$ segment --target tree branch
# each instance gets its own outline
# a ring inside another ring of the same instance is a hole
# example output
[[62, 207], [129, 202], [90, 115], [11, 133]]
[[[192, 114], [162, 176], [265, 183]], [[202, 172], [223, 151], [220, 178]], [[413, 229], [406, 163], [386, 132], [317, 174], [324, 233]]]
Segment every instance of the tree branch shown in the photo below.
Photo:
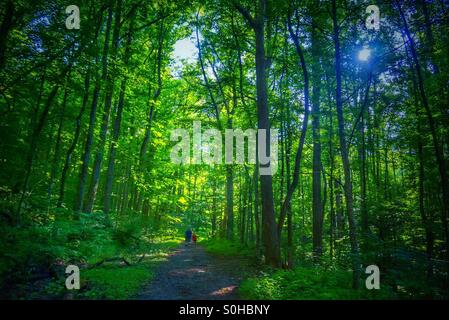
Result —
[[248, 22], [253, 29], [257, 28], [256, 27], [256, 22], [255, 20], [251, 15], [248, 10], [238, 3], [236, 2], [233, 3], [235, 7], [242, 15]]

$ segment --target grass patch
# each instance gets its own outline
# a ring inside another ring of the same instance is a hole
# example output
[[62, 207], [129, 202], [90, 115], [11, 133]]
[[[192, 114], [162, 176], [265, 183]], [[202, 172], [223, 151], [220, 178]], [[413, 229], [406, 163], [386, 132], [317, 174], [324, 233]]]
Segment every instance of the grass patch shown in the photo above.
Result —
[[235, 256], [254, 257], [255, 253], [254, 248], [243, 245], [239, 243], [223, 239], [210, 239], [206, 240], [200, 241], [200, 244], [202, 244], [207, 252], [214, 254], [228, 256]]
[[[105, 215], [99, 211], [94, 214], [80, 214], [79, 219], [75, 219], [73, 213], [69, 210], [62, 209], [45, 215], [38, 212], [32, 212], [27, 217], [33, 217], [32, 221], [24, 221], [23, 226], [10, 226], [0, 225], [0, 241], [3, 245], [0, 254], [0, 260], [6, 262], [0, 264], [0, 299], [126, 299], [137, 294], [142, 285], [151, 280], [155, 266], [165, 260], [170, 249], [179, 245], [183, 238], [161, 236], [147, 226], [147, 221], [133, 215], [121, 216], [119, 220], [114, 220], [110, 223], [106, 223]], [[69, 265], [77, 265], [80, 269], [81, 290], [67, 290], [65, 284], [66, 277], [65, 268]], [[132, 265], [126, 266], [121, 259], [125, 259]], [[112, 261], [101, 262], [113, 258]]]
[[[151, 244], [151, 250], [147, 252], [144, 259], [139, 263], [135, 263], [130, 266], [123, 265], [123, 263], [109, 263], [90, 269], [80, 269], [80, 290], [68, 291], [65, 287], [65, 278], [56, 279], [47, 284], [44, 290], [46, 296], [51, 298], [74, 299], [102, 299], [121, 300], [134, 298], [144, 286], [150, 282], [154, 275], [154, 271], [157, 266], [167, 260], [168, 252], [182, 241], [180, 238], [162, 238]], [[42, 297], [42, 292], [36, 292], [31, 298], [38, 299]]]
[[96, 299], [126, 299], [135, 295], [136, 295], [144, 283], [150, 281], [153, 276], [152, 268], [155, 264], [144, 263], [139, 265], [127, 267], [104, 267], [96, 269], [92, 269], [82, 272], [82, 279], [84, 279], [84, 285], [91, 289], [81, 294], [79, 298]]
[[273, 270], [261, 273], [260, 276], [247, 279], [243, 281], [240, 287], [239, 292], [243, 299], [252, 299], [257, 300], [261, 299], [280, 300], [341, 300], [364, 299], [391, 299], [396, 298], [394, 294], [389, 288], [381, 286], [381, 290], [368, 290], [362, 285], [360, 290], [355, 290], [351, 288], [352, 278], [351, 272], [336, 269], [326, 270], [320, 267], [305, 267], [299, 266], [292, 270]]
[[151, 251], [141, 263], [129, 266], [107, 266], [86, 270], [81, 272], [82, 284], [88, 289], [84, 292], [82, 292], [75, 298], [98, 299], [115, 299], [120, 300], [132, 298], [137, 295], [144, 285], [151, 281], [154, 275], [154, 269], [162, 262], [166, 261], [169, 250], [179, 245], [181, 239], [173, 239], [167, 240], [161, 239], [160, 242], [153, 243], [153, 247]]

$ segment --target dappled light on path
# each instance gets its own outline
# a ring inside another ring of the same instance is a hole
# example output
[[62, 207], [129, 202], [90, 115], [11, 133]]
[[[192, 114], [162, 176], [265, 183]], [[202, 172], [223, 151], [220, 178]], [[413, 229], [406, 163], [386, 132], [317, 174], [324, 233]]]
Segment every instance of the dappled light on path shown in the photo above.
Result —
[[228, 258], [216, 256], [206, 253], [201, 246], [196, 246], [182, 245], [169, 256], [167, 262], [162, 264], [156, 274], [152, 282], [148, 284], [136, 299], [161, 300], [175, 300], [222, 299], [238, 299], [237, 293], [237, 289], [243, 275], [241, 271], [241, 260], [234, 258]]

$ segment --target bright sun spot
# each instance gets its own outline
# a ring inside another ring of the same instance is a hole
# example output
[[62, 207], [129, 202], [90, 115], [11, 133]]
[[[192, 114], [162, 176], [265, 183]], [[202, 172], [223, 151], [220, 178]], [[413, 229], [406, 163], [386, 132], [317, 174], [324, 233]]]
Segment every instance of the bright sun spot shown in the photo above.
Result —
[[359, 51], [358, 55], [358, 59], [361, 61], [367, 61], [369, 59], [371, 51], [370, 49], [365, 47], [364, 49], [363, 47], [363, 49]]
[[184, 59], [189, 60], [187, 61], [192, 62], [196, 56], [198, 51], [195, 45], [195, 44], [191, 38], [186, 38], [184, 39], [178, 40], [174, 45], [174, 55], [175, 59], [179, 60]]
[[195, 41], [192, 34], [191, 36], [183, 39], [178, 40], [173, 47], [173, 55], [172, 53], [173, 62], [171, 66], [172, 73], [175, 75], [180, 76], [180, 71], [183, 67], [185, 63], [193, 63], [198, 55], [198, 51], [195, 44]]

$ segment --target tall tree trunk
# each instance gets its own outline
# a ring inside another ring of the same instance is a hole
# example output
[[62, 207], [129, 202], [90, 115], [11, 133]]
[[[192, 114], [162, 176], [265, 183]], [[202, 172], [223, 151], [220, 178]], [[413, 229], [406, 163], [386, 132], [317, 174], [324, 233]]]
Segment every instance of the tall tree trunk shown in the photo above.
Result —
[[212, 183], [212, 210], [211, 225], [211, 229], [212, 237], [215, 237], [217, 229], [217, 212], [218, 208], [217, 207], [217, 203], [216, 180], [214, 179]]
[[[255, 60], [256, 64], [256, 80], [258, 130], [263, 128], [266, 132], [265, 149], [268, 155], [270, 155], [270, 125], [268, 103], [266, 77], [265, 37], [264, 33], [266, 16], [266, 0], [259, 0], [255, 19], [250, 15], [246, 9], [237, 4], [235, 4], [240, 13], [244, 16], [253, 29], [255, 33], [256, 56]], [[273, 192], [272, 179], [272, 175], [261, 175], [260, 177], [262, 204], [262, 235], [264, 247], [265, 260], [266, 264], [276, 267], [280, 267], [280, 251], [279, 234], [276, 227]], [[266, 165], [270, 166], [270, 162]]]
[[[259, 0], [258, 5], [255, 30], [256, 44], [256, 81], [257, 101], [258, 129], [262, 129], [266, 130], [265, 150], [267, 151], [267, 155], [271, 154], [270, 147], [270, 135], [271, 137], [268, 103], [266, 77], [266, 65], [265, 50], [264, 27], [266, 16], [266, 0]], [[279, 236], [276, 228], [272, 180], [272, 175], [261, 175], [260, 177], [262, 204], [262, 227], [266, 264], [276, 267], [280, 266], [280, 251]]]
[[[258, 172], [259, 165], [256, 156], [256, 163], [254, 167], [253, 175], [254, 187], [254, 210], [256, 241], [256, 249], [258, 256], [261, 248], [260, 244], [261, 236], [260, 228], [261, 224], [260, 225], [259, 204], [259, 170]], [[258, 154], [257, 151], [256, 154]]]
[[97, 76], [96, 78], [89, 119], [89, 125], [83, 154], [78, 187], [74, 208], [75, 213], [78, 214], [83, 208], [83, 204], [88, 175], [88, 172], [94, 137], [95, 124], [96, 122], [97, 108], [99, 96], [101, 82], [106, 80], [108, 76], [108, 61], [110, 34], [113, 14], [112, 1], [109, 1], [108, 17], [106, 25], [104, 45], [102, 55], [102, 72], [101, 79]]
[[150, 110], [149, 110], [147, 127], [146, 128], [144, 138], [140, 150], [140, 166], [143, 167], [149, 144], [150, 144], [152, 123], [154, 114], [154, 107], [161, 93], [162, 85], [162, 79], [161, 74], [162, 64], [163, 44], [164, 36], [163, 19], [160, 24], [159, 33], [158, 45], [157, 52], [157, 61], [156, 70], [157, 82], [157, 86], [154, 92], [149, 88]]
[[295, 160], [292, 183], [288, 187], [287, 193], [281, 208], [277, 228], [279, 236], [280, 237], [290, 203], [294, 192], [298, 185], [301, 161], [303, 148], [305, 143], [305, 139], [307, 130], [309, 114], [309, 77], [307, 68], [302, 48], [299, 42], [299, 38], [292, 28], [292, 24], [290, 14], [288, 15], [288, 27], [290, 35], [292, 38], [295, 46], [296, 52], [299, 57], [300, 63], [302, 69], [304, 81], [304, 113], [299, 143], [297, 151], [295, 156]]
[[[37, 147], [40, 136], [45, 125], [52, 105], [55, 98], [60, 87], [60, 84], [56, 84], [52, 89], [49, 94], [43, 110], [39, 118], [39, 120], [34, 128], [26, 158], [24, 172], [24, 179], [22, 192], [19, 201], [16, 213], [16, 220], [19, 225], [21, 222], [21, 211], [23, 202], [28, 191], [30, 177], [32, 169], [35, 156], [37, 151]], [[69, 64], [60, 74], [58, 78], [64, 78], [69, 71], [71, 67]]]
[[[59, 188], [59, 194], [57, 202], [57, 207], [61, 207], [64, 201], [65, 193], [65, 185], [67, 177], [68, 172], [72, 161], [72, 157], [78, 143], [81, 132], [81, 128], [82, 118], [84, 114], [88, 101], [89, 96], [90, 84], [92, 72], [92, 65], [89, 63], [84, 82], [84, 91], [82, 103], [80, 110], [75, 121], [75, 132], [71, 143], [66, 153], [65, 159], [61, 175], [60, 183]], [[96, 43], [98, 38], [103, 18], [103, 11], [105, 10], [100, 10], [97, 17], [97, 24], [93, 42]], [[78, 210], [80, 208], [75, 208]]]
[[[108, 215], [110, 211], [111, 207], [111, 203], [112, 191], [114, 176], [115, 162], [117, 147], [118, 140], [120, 135], [120, 130], [122, 119], [123, 112], [125, 101], [125, 95], [127, 80], [127, 76], [125, 73], [121, 82], [120, 88], [119, 99], [117, 108], [117, 112], [114, 124], [109, 154], [108, 166], [106, 178], [106, 184], [104, 196], [104, 203], [103, 210], [106, 215]], [[124, 64], [126, 66], [128, 65], [131, 54], [131, 47], [133, 27], [133, 21], [134, 17], [131, 17], [130, 25], [128, 30], [127, 39], [125, 47]]]
[[433, 263], [432, 263], [434, 247], [434, 241], [435, 237], [432, 229], [433, 219], [432, 214], [427, 214], [425, 206], [425, 199], [426, 195], [425, 188], [425, 167], [423, 138], [426, 134], [422, 127], [422, 124], [420, 108], [420, 100], [418, 96], [418, 87], [415, 72], [412, 72], [413, 91], [415, 102], [415, 110], [417, 125], [417, 143], [418, 175], [418, 195], [419, 211], [425, 233], [426, 245], [427, 271], [427, 279], [430, 280], [433, 278]]
[[241, 173], [242, 172], [238, 171], [238, 177], [239, 175], [238, 184], [238, 203], [237, 228], [237, 232], [238, 238], [243, 244], [242, 237], [243, 218], [243, 203], [242, 199], [243, 187], [241, 180]]
[[47, 194], [48, 210], [50, 207], [54, 184], [54, 179], [55, 181], [57, 175], [60, 161], [61, 152], [61, 148], [62, 132], [67, 101], [68, 91], [67, 84], [66, 82], [64, 93], [62, 105], [60, 113], [59, 118], [58, 128], [56, 138], [54, 153], [51, 170], [50, 175], [50, 180], [48, 185]]
[[427, 274], [428, 280], [433, 279], [433, 266], [432, 261], [433, 257], [434, 235], [432, 229], [432, 221], [426, 212], [424, 202], [425, 194], [424, 183], [425, 179], [424, 162], [423, 145], [422, 138], [422, 131], [419, 117], [419, 113], [417, 109], [417, 116], [418, 126], [417, 124], [418, 135], [417, 139], [418, 139], [417, 153], [419, 165], [418, 185], [419, 197], [419, 210], [425, 232], [426, 244], [427, 268]]
[[344, 189], [349, 227], [349, 233], [351, 246], [353, 275], [353, 288], [359, 288], [360, 272], [360, 263], [355, 221], [353, 211], [353, 201], [352, 184], [349, 157], [349, 150], [346, 143], [345, 128], [343, 113], [341, 68], [341, 56], [339, 34], [339, 26], [337, 14], [336, 0], [332, 0], [333, 32], [335, 51], [335, 63], [336, 85], [336, 105], [338, 125], [338, 129], [340, 144], [340, 150], [343, 164], [344, 176]]
[[[404, 27], [404, 33], [408, 40], [408, 43], [414, 65], [417, 78], [417, 82], [422, 104], [426, 114], [434, 148], [435, 156], [439, 171], [441, 183], [442, 195], [442, 204], [441, 219], [445, 241], [446, 260], [449, 260], [449, 238], [448, 221], [447, 221], [449, 214], [449, 183], [444, 156], [441, 146], [438, 140], [437, 132], [437, 128], [428, 100], [424, 86], [424, 82], [414, 40], [408, 27], [408, 24], [401, 6], [397, 1], [396, 5], [399, 11]], [[447, 265], [449, 271], [449, 262]]]
[[57, 208], [61, 207], [64, 200], [65, 194], [65, 185], [67, 176], [70, 166], [73, 154], [77, 145], [81, 132], [81, 122], [83, 114], [84, 114], [88, 99], [89, 93], [90, 82], [91, 72], [89, 68], [85, 77], [85, 82], [83, 100], [81, 108], [77, 117], [75, 121], [75, 133], [72, 142], [69, 147], [66, 154], [64, 163], [61, 175], [59, 190], [59, 196], [57, 202]]
[[321, 257], [323, 249], [322, 236], [323, 238], [323, 206], [321, 192], [321, 158], [320, 125], [320, 119], [321, 115], [320, 108], [320, 95], [321, 87], [320, 64], [319, 55], [320, 45], [317, 33], [315, 28], [312, 29], [312, 54], [313, 58], [312, 69], [312, 81], [313, 85], [312, 94], [312, 126], [313, 148], [313, 161], [312, 204], [313, 226], [313, 249], [314, 257], [318, 259]]
[[15, 9], [13, 0], [8, 0], [6, 4], [6, 8], [4, 14], [3, 20], [0, 26], [0, 70], [3, 69], [5, 62], [5, 55], [7, 44], [8, 37], [11, 30], [14, 24], [14, 20]]
[[233, 173], [232, 166], [227, 164], [226, 169], [226, 219], [226, 237], [229, 241], [233, 239], [234, 220], [233, 201], [234, 188], [233, 187]]
[[330, 189], [329, 194], [330, 199], [329, 200], [330, 204], [329, 219], [329, 234], [330, 256], [331, 261], [334, 257], [335, 243], [335, 228], [336, 222], [334, 204], [334, 162], [335, 162], [333, 146], [333, 123], [332, 110], [329, 106], [329, 133], [328, 140], [330, 173], [329, 188]]
[[[84, 211], [89, 213], [92, 212], [98, 188], [99, 183], [104, 151], [104, 147], [106, 143], [110, 115], [114, 90], [114, 79], [112, 75], [116, 73], [112, 71], [107, 73], [106, 95], [100, 131], [100, 136], [92, 172], [91, 183], [90, 183], [87, 201], [84, 207]], [[117, 0], [117, 4], [116, 9], [112, 43], [111, 60], [114, 64], [116, 59], [118, 50], [121, 20], [121, 15], [123, 0]], [[114, 71], [116, 68], [113, 64]]]
[[[364, 93], [364, 97], [361, 103], [360, 108], [360, 112], [357, 119], [350, 136], [349, 141], [348, 148], [351, 144], [352, 140], [355, 131], [358, 129], [360, 134], [358, 141], [359, 172], [360, 186], [360, 210], [361, 214], [362, 234], [364, 240], [365, 240], [369, 230], [368, 215], [367, 202], [366, 187], [367, 183], [366, 162], [366, 149], [365, 126], [365, 116], [368, 105], [370, 88], [372, 80], [372, 71], [370, 68], [368, 76], [366, 89]], [[355, 108], [357, 109], [358, 98], [355, 102]], [[359, 93], [359, 90], [356, 90], [358, 97]], [[365, 245], [366, 241], [362, 244]]]
[[[294, 257], [293, 234], [293, 214], [290, 203], [287, 209], [287, 261], [289, 269], [294, 267]], [[290, 107], [287, 110], [287, 122], [286, 120], [287, 125], [286, 154], [286, 184], [288, 187], [291, 183], [291, 176], [290, 155], [292, 147], [291, 144], [291, 131], [289, 125], [291, 122]]]

